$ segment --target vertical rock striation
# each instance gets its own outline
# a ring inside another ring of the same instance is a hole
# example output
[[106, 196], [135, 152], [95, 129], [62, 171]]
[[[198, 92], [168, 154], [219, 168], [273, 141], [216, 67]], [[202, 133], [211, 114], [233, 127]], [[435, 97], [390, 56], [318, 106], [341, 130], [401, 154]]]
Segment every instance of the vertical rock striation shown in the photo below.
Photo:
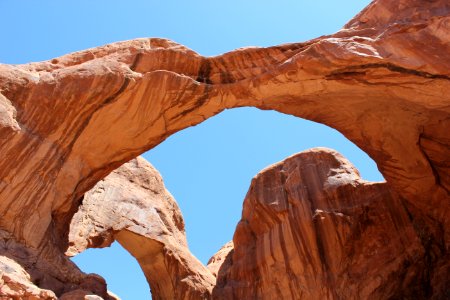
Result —
[[0, 254], [20, 263], [37, 287], [54, 291], [58, 297], [93, 279], [80, 272], [63, 254], [69, 246], [69, 224], [82, 201], [83, 195], [119, 166], [160, 143], [175, 132], [197, 124], [225, 109], [244, 106], [275, 110], [325, 124], [338, 130], [372, 157], [387, 181], [386, 186], [394, 204], [401, 202], [425, 252], [425, 260], [424, 275], [418, 276], [426, 297], [444, 289], [447, 282], [450, 241], [450, 184], [449, 167], [450, 147], [450, 58], [450, 5], [447, 0], [375, 0], [336, 33], [308, 41], [264, 48], [243, 48], [215, 57], [203, 57], [181, 45], [162, 39], [140, 39], [116, 43], [70, 54], [47, 61], [22, 65], [0, 64], [0, 232]]
[[253, 180], [244, 202], [242, 217], [233, 238], [233, 244], [223, 248], [210, 262], [210, 267], [217, 275], [217, 283], [213, 293], [214, 299], [425, 299], [432, 296], [436, 299], [444, 299], [449, 287], [439, 285], [449, 280], [441, 277], [443, 272], [430, 255], [439, 255], [442, 249], [429, 249], [423, 242], [422, 233], [417, 231], [403, 199], [390, 189], [385, 182], [373, 183], [362, 180], [357, 170], [337, 152], [322, 147], [297, 154], [260, 172]]

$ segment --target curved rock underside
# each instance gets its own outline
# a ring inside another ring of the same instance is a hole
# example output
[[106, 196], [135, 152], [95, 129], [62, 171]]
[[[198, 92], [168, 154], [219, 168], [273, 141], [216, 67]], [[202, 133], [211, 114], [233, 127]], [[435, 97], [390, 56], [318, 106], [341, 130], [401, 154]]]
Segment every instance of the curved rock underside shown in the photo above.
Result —
[[[171, 41], [160, 39], [142, 39], [112, 44], [67, 55], [48, 61], [23, 65], [0, 65], [0, 208], [0, 255], [18, 263], [29, 276], [37, 290], [51, 289], [57, 296], [77, 290], [89, 290], [107, 298], [105, 285], [100, 278], [82, 273], [63, 255], [69, 246], [69, 225], [86, 192], [119, 166], [161, 142], [175, 132], [198, 123], [228, 108], [248, 106], [275, 110], [322, 123], [337, 129], [374, 159], [386, 180], [386, 184], [366, 184], [355, 178], [359, 188], [350, 189], [356, 196], [365, 188], [368, 194], [384, 194], [379, 204], [385, 211], [368, 203], [367, 219], [388, 222], [372, 234], [390, 235], [392, 226], [412, 239], [404, 241], [400, 234], [392, 244], [400, 243], [414, 257], [399, 256], [409, 265], [401, 266], [394, 272], [395, 262], [388, 262], [389, 255], [381, 256], [384, 274], [398, 274], [391, 280], [377, 276], [376, 282], [363, 283], [377, 268], [360, 273], [358, 259], [367, 259], [367, 266], [371, 266], [372, 258], [361, 257], [368, 242], [364, 236], [346, 240], [360, 219], [359, 210], [343, 212], [344, 218], [329, 211], [345, 199], [333, 198], [338, 204], [317, 203], [313, 195], [302, 199], [314, 212], [311, 218], [316, 239], [304, 240], [313, 253], [298, 268], [310, 275], [313, 263], [318, 273], [313, 277], [324, 286], [319, 293], [307, 291], [311, 278], [298, 278], [297, 267], [290, 276], [306, 286], [301, 295], [325, 295], [330, 298], [347, 296], [342, 285], [350, 284], [349, 292], [369, 297], [408, 295], [415, 292], [421, 297], [444, 298], [448, 295], [449, 262], [450, 144], [450, 4], [444, 0], [427, 1], [415, 0], [376, 0], [335, 34], [308, 41], [265, 48], [243, 48], [219, 56], [207, 58]], [[286, 225], [277, 225], [270, 219], [258, 221], [244, 212], [243, 217], [268, 229], [259, 238], [246, 240], [254, 228], [240, 224], [234, 239], [235, 248], [223, 266], [219, 264], [225, 257], [215, 256], [218, 281], [212, 295], [243, 295], [247, 292], [231, 283], [252, 281], [255, 286], [267, 287], [266, 283], [274, 279], [267, 268], [272, 263], [259, 261], [253, 263], [255, 269], [244, 272], [239, 262], [251, 254], [242, 253], [242, 245], [268, 243], [265, 234], [285, 228], [286, 238], [271, 237], [280, 242], [286, 240], [292, 221], [281, 220], [278, 213], [269, 215]], [[343, 267], [328, 257], [329, 243], [338, 237], [354, 249], [354, 254], [335, 248], [348, 272], [342, 276]], [[257, 269], [267, 272], [260, 283], [252, 276]], [[406, 294], [399, 294], [400, 282], [421, 288], [403, 287]], [[276, 263], [282, 262], [287, 255], [277, 252]], [[252, 253], [267, 255], [266, 247]], [[260, 209], [259, 201], [246, 199]], [[287, 280], [276, 279], [284, 287]]]
[[204, 299], [209, 297], [216, 280], [209, 270], [198, 261], [188, 250], [182, 215], [175, 201], [165, 188], [161, 176], [149, 163], [142, 158], [138, 157], [120, 167], [98, 183], [95, 187], [85, 194], [82, 205], [72, 219], [69, 236], [69, 247], [67, 254], [71, 256], [79, 253], [88, 248], [100, 248], [110, 246], [115, 239], [137, 259], [151, 287], [153, 299]]

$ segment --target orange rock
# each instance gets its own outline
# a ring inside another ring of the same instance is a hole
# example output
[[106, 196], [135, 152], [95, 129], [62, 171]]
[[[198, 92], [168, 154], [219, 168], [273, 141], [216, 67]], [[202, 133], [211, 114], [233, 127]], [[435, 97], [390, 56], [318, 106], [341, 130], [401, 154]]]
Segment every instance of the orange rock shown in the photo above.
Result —
[[182, 215], [174, 199], [165, 188], [160, 174], [146, 161], [139, 157], [120, 167], [98, 183], [95, 187], [85, 194], [82, 204], [72, 220], [69, 237], [69, 248], [66, 254], [73, 255], [83, 251], [87, 248], [98, 248], [110, 246], [115, 239], [137, 259], [150, 285], [154, 299], [204, 299], [209, 298], [216, 279], [190, 252], [187, 245]]
[[[228, 261], [225, 261], [228, 256], [229, 252], [233, 250], [234, 246], [233, 241], [229, 241], [231, 242], [226, 243], [219, 251], [210, 258], [208, 262], [207, 267], [213, 274], [216, 278], [218, 273], [220, 267], [224, 268]], [[231, 256], [228, 258], [231, 259]]]
[[16, 261], [4, 256], [0, 256], [0, 299], [32, 299], [53, 300], [57, 299], [53, 291], [41, 289], [31, 282], [30, 276]]
[[300, 153], [262, 171], [253, 180], [244, 202], [243, 213], [233, 238], [234, 248], [218, 254], [213, 261], [226, 262], [217, 268], [217, 283], [213, 293], [213, 299], [421, 299], [445, 295], [445, 290], [433, 289], [432, 282], [435, 266], [428, 264], [430, 250], [414, 227], [414, 220], [405, 206], [404, 201], [383, 182], [373, 183], [362, 180], [357, 170], [337, 152], [323, 148], [317, 148]]
[[427, 279], [421, 283], [426, 294], [439, 295], [448, 285], [448, 257], [450, 242], [450, 173], [448, 159], [450, 155], [450, 95], [450, 42], [450, 4], [445, 0], [426, 1], [416, 0], [375, 0], [337, 33], [308, 41], [265, 48], [243, 48], [215, 57], [205, 58], [181, 45], [163, 39], [141, 39], [117, 43], [70, 54], [48, 61], [23, 65], [0, 65], [0, 226], [0, 255], [13, 256], [32, 277], [39, 278], [39, 288], [51, 287], [58, 295], [76, 288], [85, 276], [62, 255], [68, 246], [69, 224], [85, 193], [112, 171], [136, 156], [162, 142], [173, 133], [196, 124], [228, 108], [244, 106], [272, 109], [325, 124], [338, 130], [372, 157], [385, 177], [390, 190], [403, 204], [426, 252]]

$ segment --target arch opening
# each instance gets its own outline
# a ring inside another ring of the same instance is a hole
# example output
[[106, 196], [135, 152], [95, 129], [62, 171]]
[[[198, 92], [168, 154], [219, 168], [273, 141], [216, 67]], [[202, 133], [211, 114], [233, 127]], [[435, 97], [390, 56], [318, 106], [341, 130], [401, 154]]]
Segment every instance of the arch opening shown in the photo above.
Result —
[[[383, 177], [376, 168], [376, 164], [361, 150], [336, 130], [324, 125], [274, 111], [264, 111], [254, 108], [235, 108], [221, 113], [195, 126], [181, 131], [142, 156], [149, 161], [162, 173], [167, 188], [174, 196], [180, 206], [186, 225], [186, 230], [189, 247], [195, 256], [205, 265], [212, 256], [226, 243], [232, 239], [234, 231], [242, 212], [243, 201], [249, 187], [251, 178], [269, 165], [278, 162], [295, 153], [317, 146], [323, 146], [336, 149], [351, 160], [356, 161], [356, 165], [361, 171], [363, 178], [373, 181], [382, 181]], [[141, 280], [127, 284], [126, 289], [134, 291], [144, 291], [149, 286]], [[114, 278], [114, 289], [120, 297], [120, 288], [117, 284], [123, 274], [110, 271], [108, 277]], [[97, 256], [89, 255], [76, 256], [75, 262], [86, 265]], [[114, 255], [115, 250], [122, 256], [124, 251], [114, 243], [107, 255]], [[103, 253], [97, 250], [99, 256]]]
[[242, 203], [250, 185], [251, 179], [263, 169], [296, 153], [316, 147], [326, 147], [336, 150], [353, 163], [360, 172], [363, 179], [370, 181], [385, 181], [375, 162], [362, 150], [336, 130], [325, 125], [275, 111], [267, 111], [254, 108], [247, 107], [229, 109], [195, 126], [183, 130], [173, 135], [156, 147], [142, 155], [151, 162], [162, 175], [166, 186], [180, 206], [186, 225], [186, 230], [190, 249], [205, 265], [213, 254], [231, 239], [242, 212]]
[[117, 242], [115, 242], [109, 247], [99, 249], [95, 248], [89, 248], [70, 259], [85, 273], [95, 273], [101, 276], [106, 280], [108, 291], [118, 296], [123, 300], [142, 299], [143, 296], [148, 297], [149, 291], [149, 287], [144, 275], [138, 263], [132, 255]]
[[[448, 167], [441, 162], [448, 156], [448, 97], [443, 97], [441, 91], [448, 86], [447, 65], [433, 58], [440, 57], [445, 40], [436, 34], [436, 21], [442, 17], [437, 13], [443, 2], [437, 1], [425, 6], [419, 1], [412, 1], [405, 12], [388, 16], [379, 12], [396, 10], [404, 4], [393, 4], [388, 1], [376, 1], [337, 33], [306, 42], [260, 49], [242, 49], [216, 57], [206, 58], [170, 41], [158, 39], [142, 39], [114, 44], [63, 57], [57, 61], [37, 63], [31, 67], [2, 65], [2, 93], [0, 101], [7, 106], [6, 126], [1, 129], [5, 136], [2, 156], [15, 158], [4, 162], [0, 177], [2, 181], [2, 227], [13, 239], [42, 253], [56, 253], [65, 246], [66, 224], [78, 199], [98, 181], [122, 163], [156, 145], [177, 131], [200, 122], [227, 108], [246, 106], [273, 109], [327, 124], [343, 133], [373, 157], [392, 188], [401, 199], [404, 209], [408, 210], [405, 223], [415, 221], [412, 232], [428, 257], [436, 257], [436, 265], [427, 265], [426, 276], [417, 281], [437, 288], [442, 294], [443, 288], [429, 282], [429, 274], [439, 275], [441, 266], [446, 267], [446, 246], [448, 242]], [[401, 48], [391, 47], [392, 43], [406, 41], [412, 51], [408, 61], [404, 59]], [[398, 30], [396, 25], [401, 18], [403, 26], [419, 20], [426, 26], [410, 30]], [[30, 110], [28, 99], [35, 103], [52, 103], [48, 110], [37, 106]], [[65, 272], [54, 272], [65, 282]], [[410, 10], [423, 11], [411, 18]], [[430, 41], [424, 48], [422, 40]], [[35, 77], [36, 72], [41, 72], [43, 76]]]

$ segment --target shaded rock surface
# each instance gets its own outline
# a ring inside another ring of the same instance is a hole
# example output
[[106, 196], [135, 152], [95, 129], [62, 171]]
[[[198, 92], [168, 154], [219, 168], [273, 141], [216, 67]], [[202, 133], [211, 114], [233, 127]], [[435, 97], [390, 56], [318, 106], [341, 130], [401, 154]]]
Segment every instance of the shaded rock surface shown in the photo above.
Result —
[[[297, 154], [260, 172], [253, 180], [244, 202], [243, 213], [233, 238], [233, 244], [228, 244], [210, 261], [217, 273], [217, 284], [213, 292], [214, 299], [424, 299], [432, 296], [444, 299], [449, 288], [438, 283], [449, 280], [441, 277], [443, 271], [448, 272], [448, 265], [444, 271], [434, 258], [442, 253], [442, 249], [430, 249], [414, 226], [414, 221], [404, 202], [385, 182], [373, 183], [362, 180], [353, 165], [335, 151], [323, 148], [317, 148]], [[217, 261], [224, 263], [217, 267]]]
[[[15, 262], [14, 266], [19, 266], [22, 268], [16, 270], [15, 274], [20, 274], [20, 277], [15, 276], [11, 277], [6, 281], [5, 285], [22, 286], [28, 281], [28, 286], [33, 286], [52, 291], [53, 295], [60, 296], [74, 290], [81, 289], [89, 293], [98, 295], [108, 300], [107, 294], [106, 283], [103, 278], [95, 274], [85, 274], [58, 249], [53, 247], [50, 243], [38, 250], [18, 242], [10, 233], [0, 230], [0, 257], [5, 259], [0, 265], [0, 273], [9, 274], [15, 269], [11, 266], [10, 262]], [[1, 285], [0, 292], [0, 297], [6, 288]], [[16, 299], [20, 299], [27, 296], [23, 295]]]
[[428, 268], [443, 270], [438, 277], [430, 275], [427, 280], [433, 288], [428, 294], [434, 296], [446, 285], [450, 234], [450, 161], [450, 58], [450, 4], [445, 0], [426, 1], [418, 0], [375, 0], [337, 33], [308, 41], [265, 48], [243, 48], [215, 57], [203, 57], [181, 45], [162, 39], [140, 39], [112, 44], [70, 54], [48, 61], [23, 65], [0, 65], [0, 206], [0, 254], [15, 260], [22, 266], [39, 288], [54, 290], [57, 295], [71, 291], [81, 284], [85, 277], [63, 254], [69, 246], [69, 224], [85, 193], [119, 166], [160, 143], [175, 132], [196, 124], [228, 108], [248, 106], [275, 110], [325, 124], [338, 130], [371, 156], [376, 162], [386, 181], [393, 198], [401, 200], [425, 250]]
[[32, 299], [57, 300], [56, 296], [53, 291], [41, 289], [31, 282], [31, 276], [24, 270], [20, 264], [9, 258], [4, 256], [0, 256], [0, 299]]
[[88, 248], [99, 248], [109, 246], [115, 239], [136, 258], [142, 269], [151, 287], [153, 299], [204, 299], [209, 298], [216, 278], [188, 251], [184, 228], [184, 222], [180, 211], [174, 199], [165, 188], [160, 174], [146, 161], [139, 157], [121, 166], [98, 183], [95, 187], [85, 194], [82, 204], [72, 220], [69, 237], [69, 247], [67, 254], [74, 255]]

